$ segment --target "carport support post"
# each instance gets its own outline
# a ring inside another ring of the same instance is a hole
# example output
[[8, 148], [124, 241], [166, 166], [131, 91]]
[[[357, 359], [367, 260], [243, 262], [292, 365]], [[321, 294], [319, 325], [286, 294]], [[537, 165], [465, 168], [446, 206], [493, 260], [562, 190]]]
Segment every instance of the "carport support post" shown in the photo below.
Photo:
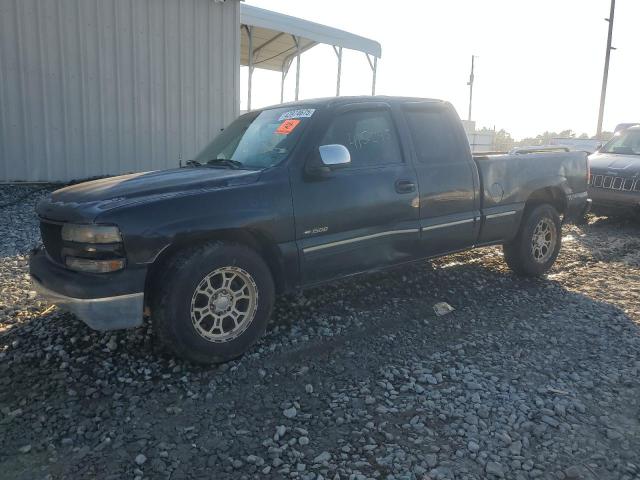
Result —
[[288, 57], [283, 60], [282, 66], [281, 87], [281, 92], [280, 103], [284, 103], [284, 93], [285, 81], [289, 71], [291, 64], [290, 57]]
[[295, 98], [296, 102], [299, 98], [299, 92], [300, 70], [300, 38], [293, 36], [294, 41], [296, 45], [296, 79]]
[[248, 69], [248, 90], [247, 107], [247, 111], [251, 111], [252, 87], [252, 78], [254, 67], [253, 63], [254, 59], [253, 44], [252, 27], [244, 25], [248, 35], [249, 48]]
[[374, 56], [373, 69], [372, 89], [372, 96], [375, 96], [376, 86], [377, 66], [377, 62], [378, 58]]
[[368, 53], [365, 53], [367, 59], [372, 70], [373, 75], [372, 82], [372, 96], [375, 96], [376, 81], [377, 69], [377, 62], [378, 58], [375, 56], [373, 56], [373, 63]]
[[281, 91], [280, 102], [281, 104], [284, 103], [284, 88], [286, 76], [286, 71], [285, 73], [284, 67], [281, 73]]
[[340, 96], [340, 87], [341, 77], [342, 55], [342, 47], [337, 48], [333, 46], [334, 51], [336, 54], [338, 58], [337, 82], [336, 92], [336, 96]]

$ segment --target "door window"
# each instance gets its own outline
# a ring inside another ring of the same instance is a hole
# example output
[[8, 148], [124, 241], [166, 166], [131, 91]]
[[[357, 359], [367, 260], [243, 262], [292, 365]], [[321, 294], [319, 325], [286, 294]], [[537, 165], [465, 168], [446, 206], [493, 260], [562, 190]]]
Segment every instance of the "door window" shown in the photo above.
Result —
[[415, 148], [418, 161], [429, 164], [440, 163], [450, 161], [458, 151], [459, 147], [459, 140], [447, 117], [442, 111], [434, 110], [415, 110], [411, 109], [406, 111], [406, 115]]
[[389, 110], [380, 110], [357, 110], [341, 114], [333, 120], [322, 140], [320, 145], [337, 144], [343, 145], [350, 151], [352, 167], [363, 167], [402, 162], [401, 152], [392, 117]]

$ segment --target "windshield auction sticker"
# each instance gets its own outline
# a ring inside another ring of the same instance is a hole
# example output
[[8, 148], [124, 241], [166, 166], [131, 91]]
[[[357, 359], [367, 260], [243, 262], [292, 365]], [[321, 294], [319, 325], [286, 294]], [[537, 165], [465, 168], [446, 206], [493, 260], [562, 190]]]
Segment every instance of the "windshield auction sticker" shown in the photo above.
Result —
[[282, 122], [278, 127], [275, 132], [277, 134], [282, 134], [287, 135], [291, 133], [297, 126], [302, 120], [296, 119], [289, 119]]
[[310, 118], [314, 113], [316, 109], [297, 109], [299, 110], [294, 110], [283, 113], [279, 118], [279, 122], [280, 121], [291, 119], [306, 118]]

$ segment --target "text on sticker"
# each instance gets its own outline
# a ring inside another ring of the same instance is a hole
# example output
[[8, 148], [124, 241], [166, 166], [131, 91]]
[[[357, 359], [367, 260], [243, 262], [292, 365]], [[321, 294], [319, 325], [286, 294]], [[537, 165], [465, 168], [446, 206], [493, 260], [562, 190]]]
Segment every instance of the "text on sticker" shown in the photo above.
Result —
[[297, 109], [299, 110], [294, 110], [283, 113], [279, 118], [279, 121], [290, 119], [301, 118], [310, 118], [314, 113], [316, 109]]

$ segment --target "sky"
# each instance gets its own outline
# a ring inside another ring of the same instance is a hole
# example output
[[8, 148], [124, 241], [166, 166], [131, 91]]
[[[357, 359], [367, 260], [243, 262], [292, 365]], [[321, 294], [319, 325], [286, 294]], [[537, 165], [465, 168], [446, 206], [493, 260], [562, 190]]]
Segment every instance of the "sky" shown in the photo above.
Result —
[[[471, 55], [477, 55], [474, 86], [473, 117], [478, 127], [505, 129], [518, 139], [550, 131], [570, 130], [594, 135], [596, 130], [606, 44], [610, 0], [368, 0], [246, 0], [248, 4], [338, 28], [376, 40], [382, 45], [382, 57], [378, 65], [377, 94], [415, 96], [444, 99], [453, 103], [462, 119], [467, 117]], [[617, 123], [640, 121], [640, 0], [617, 0], [612, 45], [618, 49], [612, 52], [603, 129], [612, 130]], [[300, 99], [335, 95], [337, 60], [331, 46], [320, 45], [302, 55]], [[371, 69], [363, 53], [344, 50], [341, 95], [369, 95], [371, 90]], [[255, 69], [254, 74], [252, 104], [253, 108], [280, 103], [280, 73]], [[285, 100], [293, 100], [295, 87], [295, 63], [287, 77]], [[241, 70], [241, 109], [246, 108], [247, 68]]]

